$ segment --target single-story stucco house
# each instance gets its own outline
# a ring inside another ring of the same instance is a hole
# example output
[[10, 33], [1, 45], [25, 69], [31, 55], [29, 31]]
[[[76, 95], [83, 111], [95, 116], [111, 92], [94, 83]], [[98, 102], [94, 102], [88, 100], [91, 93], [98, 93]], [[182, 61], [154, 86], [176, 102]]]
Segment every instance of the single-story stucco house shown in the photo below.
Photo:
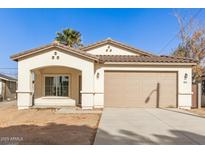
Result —
[[17, 83], [17, 79], [16, 79], [13, 77], [0, 73], [0, 102], [4, 101], [8, 101], [16, 99], [16, 91]]
[[17, 103], [19, 109], [26, 109], [33, 106], [45, 106], [49, 107], [62, 106], [79, 106], [83, 109], [88, 109], [108, 107], [173, 107], [190, 109], [192, 104], [192, 66], [195, 65], [195, 61], [191, 59], [179, 58], [168, 56], [158, 56], [124, 44], [109, 38], [108, 39], [80, 48], [76, 49], [65, 46], [56, 42], [13, 55], [11, 59], [18, 62], [18, 88], [17, 92], [18, 96]]

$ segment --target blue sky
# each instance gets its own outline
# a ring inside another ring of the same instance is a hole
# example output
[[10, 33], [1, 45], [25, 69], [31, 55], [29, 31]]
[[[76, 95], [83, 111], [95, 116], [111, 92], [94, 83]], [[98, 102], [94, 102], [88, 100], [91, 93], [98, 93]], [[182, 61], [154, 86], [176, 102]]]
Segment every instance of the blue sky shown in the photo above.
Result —
[[[64, 28], [69, 27], [81, 32], [84, 46], [85, 45], [111, 37], [111, 38], [125, 43], [138, 48], [158, 54], [169, 54], [177, 45], [179, 41], [178, 38], [174, 39], [163, 51], [160, 51], [163, 46], [172, 38], [174, 37], [179, 30], [179, 27], [176, 19], [173, 14], [174, 10], [172, 9], [0, 9], [0, 52], [0, 72], [4, 72], [4, 68], [16, 68], [17, 64], [9, 59], [9, 56], [15, 53], [49, 43], [53, 41], [56, 35], [56, 32], [60, 31]], [[198, 9], [176, 9], [179, 11], [188, 16], [196, 13]], [[204, 13], [203, 9], [198, 18], [202, 18]]]

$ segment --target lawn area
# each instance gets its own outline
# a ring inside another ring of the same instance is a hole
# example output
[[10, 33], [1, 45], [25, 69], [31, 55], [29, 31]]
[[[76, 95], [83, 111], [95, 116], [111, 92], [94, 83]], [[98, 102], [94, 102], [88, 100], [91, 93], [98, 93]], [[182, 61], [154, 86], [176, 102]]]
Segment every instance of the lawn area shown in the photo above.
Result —
[[54, 109], [37, 109], [21, 110], [17, 110], [15, 103], [10, 103], [8, 104], [0, 104], [0, 144], [78, 144], [82, 145], [87, 144], [93, 144], [98, 125], [99, 120], [100, 118], [100, 114], [84, 114], [86, 113], [80, 114], [64, 114], [56, 113]]

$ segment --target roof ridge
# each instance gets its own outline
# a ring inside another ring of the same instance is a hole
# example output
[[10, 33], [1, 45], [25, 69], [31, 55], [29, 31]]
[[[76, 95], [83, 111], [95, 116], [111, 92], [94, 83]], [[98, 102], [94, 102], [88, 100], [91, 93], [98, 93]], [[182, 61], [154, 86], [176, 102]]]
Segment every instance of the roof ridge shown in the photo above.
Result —
[[108, 39], [105, 39], [101, 41], [97, 41], [94, 43], [89, 44], [86, 46], [81, 47], [78, 49], [82, 49], [82, 50], [91, 46], [96, 45], [100, 43], [108, 41]]
[[98, 41], [94, 43], [88, 45], [80, 48], [81, 50], [86, 51], [88, 51], [86, 50], [90, 48], [94, 47], [93, 48], [99, 45], [104, 45], [106, 43], [110, 43], [116, 45], [116, 44], [121, 46], [122, 47], [127, 48], [134, 51], [134, 52], [138, 52], [142, 54], [152, 56], [153, 54], [149, 52], [143, 50], [129, 45], [128, 44], [117, 41], [110, 38], [108, 38], [101, 41]]
[[92, 54], [83, 52], [83, 51], [77, 48], [69, 47], [59, 43], [55, 46], [59, 46], [67, 49], [73, 50], [77, 52], [82, 53], [86, 55], [88, 55], [95, 58], [99, 58], [98, 57]]
[[11, 56], [9, 57], [12, 59], [17, 56], [26, 52], [30, 52], [34, 50], [37, 50], [43, 48], [49, 47], [52, 43], [44, 45], [42, 45], [38, 47], [34, 48], [31, 48], [27, 50], [23, 50], [22, 52], [14, 54]]
[[27, 50], [24, 51], [13, 55], [9, 57], [14, 60], [18, 60], [18, 59], [27, 55], [31, 55], [31, 54], [35, 53], [35, 51], [43, 50], [48, 49], [54, 47], [62, 48], [67, 51], [69, 50], [76, 53], [76, 54], [80, 54], [85, 56], [88, 57], [98, 60], [100, 59], [96, 56], [82, 51], [82, 50], [66, 46], [62, 44], [56, 42], [52, 42], [52, 43], [45, 45], [35, 48], [34, 48]]

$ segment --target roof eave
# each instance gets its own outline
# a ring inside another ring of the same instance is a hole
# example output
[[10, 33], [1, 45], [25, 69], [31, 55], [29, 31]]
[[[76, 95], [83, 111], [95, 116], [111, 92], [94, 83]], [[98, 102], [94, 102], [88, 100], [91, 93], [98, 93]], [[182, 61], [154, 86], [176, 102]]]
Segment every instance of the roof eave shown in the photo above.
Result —
[[1, 80], [9, 81], [16, 82], [18, 81], [15, 79], [9, 79], [2, 77], [0, 77]]
[[68, 51], [77, 55], [90, 59], [95, 61], [99, 61], [99, 58], [97, 57], [90, 56], [79, 53], [77, 52], [79, 51], [75, 51], [75, 53], [72, 49], [68, 49], [66, 48], [61, 46], [61, 45], [54, 44], [50, 44], [48, 45], [47, 45], [39, 49], [39, 48], [36, 50], [32, 50], [32, 48], [30, 52], [30, 50], [26, 51], [21, 54], [16, 54], [11, 56], [10, 58], [15, 61], [17, 61], [21, 59], [31, 55], [34, 54], [39, 53], [39, 52], [53, 48], [55, 48], [55, 47], [60, 49], [63, 50]]
[[163, 66], [161, 65], [177, 66], [194, 66], [197, 64], [195, 63], [163, 63], [157, 62], [159, 63], [151, 62], [102, 62], [100, 63], [111, 65], [109, 64], [123, 65], [121, 64], [126, 65], [150, 65], [161, 66], [159, 65]]
[[108, 40], [103, 40], [103, 41], [92, 44], [81, 48], [80, 49], [86, 52], [90, 50], [91, 49], [96, 48], [102, 46], [106, 44], [109, 44], [121, 47], [122, 48], [127, 49], [135, 53], [138, 53], [149, 56], [156, 56], [148, 52], [144, 51], [141, 50], [130, 46], [117, 41], [111, 40], [113, 39], [106, 39]]
[[11, 56], [10, 55], [10, 59], [15, 60], [13, 61], [18, 61], [18, 60], [27, 56], [29, 56], [35, 53], [34, 52], [36, 53], [38, 50], [38, 52], [49, 49], [53, 47], [55, 47], [51, 44], [47, 45], [46, 45], [35, 50], [32, 49], [30, 50], [25, 51], [15, 54]]
[[85, 55], [78, 52], [71, 51], [73, 50], [71, 49], [66, 49], [60, 46], [55, 46], [63, 50], [69, 51], [80, 56], [82, 56], [89, 59], [96, 61], [99, 61], [99, 58], [97, 57]]

